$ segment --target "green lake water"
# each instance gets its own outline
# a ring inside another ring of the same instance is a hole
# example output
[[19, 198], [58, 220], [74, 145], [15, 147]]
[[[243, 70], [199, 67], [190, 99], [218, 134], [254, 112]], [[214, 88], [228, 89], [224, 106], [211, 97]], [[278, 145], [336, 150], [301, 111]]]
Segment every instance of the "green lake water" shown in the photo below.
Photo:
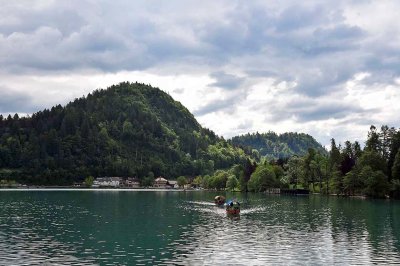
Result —
[[223, 209], [213, 205], [212, 200], [217, 193], [201, 191], [181, 192], [173, 191], [63, 190], [13, 191], [4, 189], [0, 193], [0, 265], [155, 265], [324, 265], [344, 265], [393, 264], [400, 263], [400, 201], [354, 199], [318, 196], [286, 196], [258, 194], [227, 194], [228, 197], [236, 197], [242, 204], [241, 217], [228, 217]]

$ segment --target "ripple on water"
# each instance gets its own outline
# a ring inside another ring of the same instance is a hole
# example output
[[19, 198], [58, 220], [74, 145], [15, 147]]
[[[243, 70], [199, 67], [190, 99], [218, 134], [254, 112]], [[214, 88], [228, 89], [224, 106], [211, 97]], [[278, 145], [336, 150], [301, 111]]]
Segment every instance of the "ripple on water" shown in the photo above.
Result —
[[[176, 194], [104, 193], [92, 193], [88, 191], [79, 193], [80, 199], [76, 200], [77, 192], [62, 194], [12, 194], [13, 198], [0, 197], [0, 264], [37, 265], [49, 264], [70, 265], [91, 265], [95, 264], [108, 265], [201, 265], [205, 264], [254, 265], [300, 265], [391, 264], [400, 261], [400, 229], [396, 219], [399, 209], [388, 209], [382, 212], [386, 205], [369, 210], [370, 206], [364, 207], [357, 202], [355, 210], [347, 210], [341, 201], [333, 199], [329, 202], [314, 202], [313, 198], [267, 197], [256, 196], [243, 201], [241, 215], [234, 217], [226, 215], [224, 208], [215, 206], [212, 202], [212, 193], [205, 194], [197, 199], [195, 193]], [[139, 202], [146, 202], [146, 207]]]

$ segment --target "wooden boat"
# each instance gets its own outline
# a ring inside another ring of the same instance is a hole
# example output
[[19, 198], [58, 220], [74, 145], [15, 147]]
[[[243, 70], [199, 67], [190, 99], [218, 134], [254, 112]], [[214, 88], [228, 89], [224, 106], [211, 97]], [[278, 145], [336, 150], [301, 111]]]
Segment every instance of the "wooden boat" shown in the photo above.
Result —
[[215, 204], [221, 206], [219, 205], [223, 205], [225, 202], [225, 197], [223, 196], [216, 196], [214, 199]]
[[240, 203], [236, 201], [231, 201], [233, 200], [226, 202], [226, 213], [230, 215], [236, 215], [240, 214]]

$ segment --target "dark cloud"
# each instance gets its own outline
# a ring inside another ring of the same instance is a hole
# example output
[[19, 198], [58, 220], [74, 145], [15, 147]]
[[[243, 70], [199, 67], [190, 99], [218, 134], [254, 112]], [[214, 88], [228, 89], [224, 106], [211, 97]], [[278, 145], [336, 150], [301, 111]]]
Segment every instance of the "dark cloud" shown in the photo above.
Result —
[[308, 108], [300, 112], [296, 112], [296, 110], [293, 110], [293, 114], [298, 113], [297, 118], [300, 122], [310, 121], [314, 121], [332, 119], [340, 119], [352, 115], [359, 113], [365, 113], [368, 111], [358, 106], [354, 106], [347, 104], [332, 104], [334, 105], [313, 106], [312, 108]]
[[[345, 94], [349, 82], [360, 72], [368, 73], [367, 77], [358, 82], [365, 92], [381, 89], [388, 85], [399, 86], [394, 82], [400, 75], [400, 47], [396, 36], [400, 34], [397, 24], [388, 22], [373, 13], [375, 1], [320, 1], [314, 0], [303, 2], [292, 0], [273, 2], [236, 0], [204, 1], [200, 4], [194, 0], [161, 2], [140, 0], [136, 1], [119, 0], [115, 1], [72, 1], [31, 1], [27, 4], [19, 1], [5, 1], [0, 10], [0, 72], [5, 78], [2, 84], [6, 85], [0, 93], [0, 112], [28, 112], [34, 108], [33, 102], [26, 95], [11, 92], [13, 88], [7, 82], [7, 75], [36, 76], [71, 75], [85, 73], [117, 73], [123, 71], [145, 71], [167, 75], [189, 75], [208, 76], [215, 81], [207, 86], [221, 89], [221, 99], [206, 102], [194, 112], [199, 116], [214, 112], [232, 113], [246, 99], [248, 88], [267, 78], [272, 81], [267, 86], [292, 83], [290, 91], [275, 93], [273, 101], [246, 102], [253, 111], [264, 112], [270, 121], [288, 120], [303, 123], [310, 121], [322, 121], [332, 118], [343, 120], [352, 117], [359, 126], [372, 112], [369, 107], [326, 99]], [[386, 1], [392, 10], [398, 10], [400, 4], [394, 1]], [[186, 94], [178, 88], [173, 93]], [[287, 101], [296, 96], [298, 101]]]
[[[273, 121], [275, 122], [290, 119], [301, 123], [315, 121], [320, 121], [334, 119], [360, 118], [361, 117], [366, 118], [372, 114], [379, 112], [380, 110], [372, 108], [362, 108], [359, 104], [355, 103], [342, 102], [337, 100], [317, 99], [306, 97], [299, 97], [291, 100], [284, 104], [278, 103], [272, 103], [272, 105], [268, 107], [268, 111], [266, 121]], [[256, 109], [261, 107], [257, 106]]]
[[220, 112], [222, 111], [228, 113], [232, 113], [236, 108], [235, 104], [238, 100], [237, 98], [233, 97], [226, 99], [219, 99], [211, 101], [205, 105], [199, 108], [192, 113], [197, 116], [202, 116], [211, 113], [216, 112]]
[[222, 71], [218, 71], [218, 72], [211, 73], [210, 76], [216, 80], [216, 81], [210, 84], [210, 86], [213, 86], [228, 90], [233, 90], [238, 88], [242, 85], [245, 80], [246, 79], [236, 76], [237, 75], [228, 74]]
[[38, 106], [33, 103], [32, 98], [27, 95], [23, 93], [17, 92], [13, 92], [4, 87], [0, 87], [0, 113], [31, 113], [38, 110]]
[[320, 5], [310, 6], [294, 5], [288, 7], [279, 14], [278, 18], [275, 23], [276, 31], [281, 32], [290, 32], [298, 30], [307, 27], [316, 27], [314, 26], [326, 23], [332, 20], [332, 16], [329, 12], [324, 6]]

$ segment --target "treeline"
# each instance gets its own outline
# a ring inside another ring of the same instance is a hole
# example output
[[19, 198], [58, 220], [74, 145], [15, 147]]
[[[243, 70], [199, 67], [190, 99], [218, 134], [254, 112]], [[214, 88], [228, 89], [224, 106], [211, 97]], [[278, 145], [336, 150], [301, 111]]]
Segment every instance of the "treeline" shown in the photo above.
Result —
[[222, 170], [218, 170], [212, 175], [198, 176], [193, 180], [192, 184], [208, 189], [222, 190], [226, 189], [234, 191], [239, 191], [262, 192], [270, 188], [287, 187], [282, 181], [284, 178], [285, 173], [283, 164], [285, 160], [273, 160], [269, 162], [263, 158], [261, 161], [257, 162], [248, 158], [244, 164], [237, 164], [228, 169]]
[[278, 135], [274, 132], [270, 131], [266, 133], [248, 133], [244, 135], [234, 137], [229, 141], [235, 146], [240, 147], [243, 149], [249, 149], [248, 153], [252, 152], [255, 157], [257, 155], [271, 159], [288, 158], [294, 155], [305, 155], [310, 147], [325, 155], [326, 151], [312, 136], [307, 134], [290, 132]]
[[163, 91], [145, 84], [124, 82], [105, 89], [96, 90], [87, 96], [75, 100], [64, 107], [60, 105], [36, 113], [29, 117], [9, 116], [5, 118], [0, 115], [0, 179], [13, 180], [28, 184], [53, 185], [67, 185], [84, 180], [88, 176], [133, 176], [141, 178], [159, 176], [174, 178], [181, 175], [199, 175], [212, 174], [216, 169], [227, 168], [234, 164], [246, 162], [246, 155], [242, 149], [236, 148], [209, 130], [201, 127], [190, 112], [186, 108]]
[[[346, 141], [343, 146], [337, 145], [334, 139], [331, 140], [331, 147], [328, 156], [323, 156], [311, 150], [303, 157], [293, 157], [288, 160], [286, 178], [285, 182], [294, 186], [311, 187], [312, 190], [317, 190], [323, 193], [333, 193], [341, 195], [364, 195], [374, 197], [385, 197], [389, 195], [393, 197], [398, 198], [400, 194], [400, 132], [393, 127], [383, 126], [378, 130], [375, 126], [371, 126], [364, 149], [361, 149], [360, 145], [357, 141], [353, 143]], [[317, 182], [318, 186], [314, 186]]]
[[382, 198], [389, 196], [393, 198], [400, 198], [400, 131], [383, 125], [378, 131], [375, 126], [371, 126], [366, 143], [363, 149], [357, 141], [353, 143], [346, 141], [343, 146], [337, 145], [334, 139], [331, 140], [331, 148], [329, 153], [318, 151], [312, 148], [308, 149], [305, 155], [301, 156], [296, 155], [286, 159], [271, 160], [263, 159], [259, 162], [248, 160], [243, 164], [234, 166], [227, 170], [216, 171], [214, 175], [199, 176], [194, 180], [194, 184], [207, 188], [262, 192], [270, 188], [302, 188], [309, 189], [313, 192], [317, 192], [325, 194], [352, 195], [363, 195]]

